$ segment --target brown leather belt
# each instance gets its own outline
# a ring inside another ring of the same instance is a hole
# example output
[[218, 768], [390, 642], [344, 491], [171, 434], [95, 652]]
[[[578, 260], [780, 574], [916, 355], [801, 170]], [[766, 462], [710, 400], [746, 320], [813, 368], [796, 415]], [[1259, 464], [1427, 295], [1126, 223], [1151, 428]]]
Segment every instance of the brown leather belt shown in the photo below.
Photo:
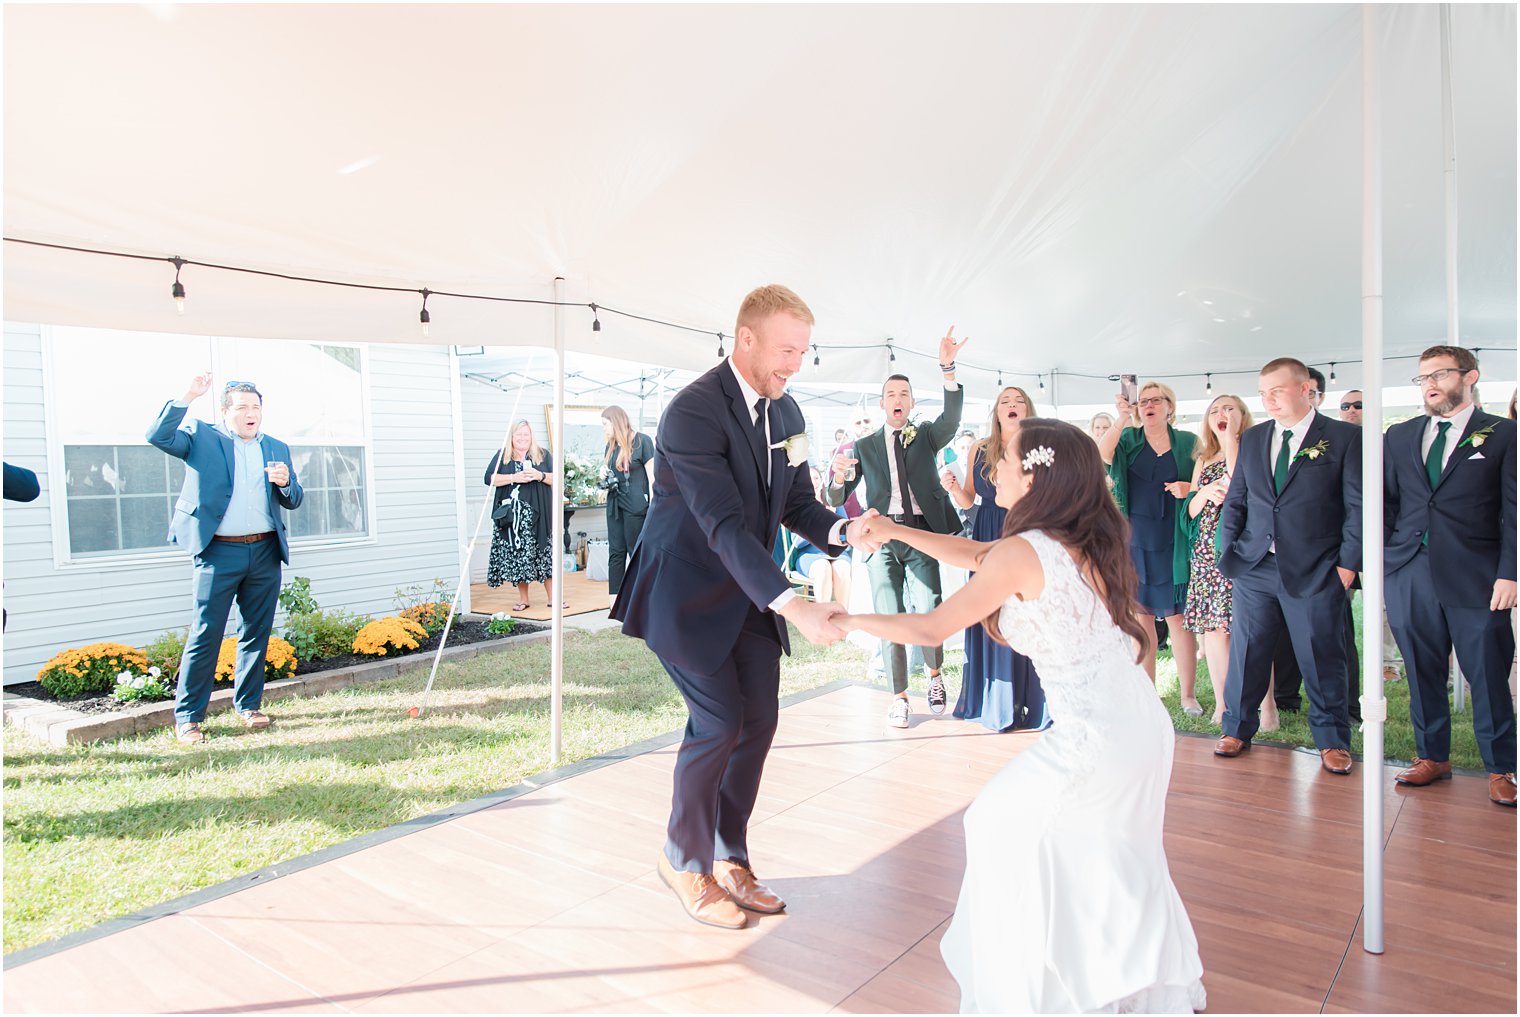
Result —
[[276, 534], [272, 531], [267, 531], [262, 533], [245, 535], [214, 535], [213, 540], [243, 544], [248, 544], [274, 538]]

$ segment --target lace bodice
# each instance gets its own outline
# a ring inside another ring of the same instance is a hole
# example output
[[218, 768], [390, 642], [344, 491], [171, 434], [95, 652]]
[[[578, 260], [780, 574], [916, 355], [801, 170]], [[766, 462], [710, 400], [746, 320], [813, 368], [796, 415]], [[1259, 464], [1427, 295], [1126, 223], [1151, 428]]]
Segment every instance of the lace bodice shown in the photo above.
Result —
[[1137, 667], [1131, 640], [1113, 622], [1104, 603], [1082, 577], [1065, 547], [1039, 530], [1021, 534], [1036, 551], [1044, 571], [1044, 589], [1039, 597], [1028, 602], [1015, 597], [1005, 602], [1000, 619], [1003, 634], [1015, 649], [1031, 658], [1045, 686], [1085, 682], [1111, 671]]

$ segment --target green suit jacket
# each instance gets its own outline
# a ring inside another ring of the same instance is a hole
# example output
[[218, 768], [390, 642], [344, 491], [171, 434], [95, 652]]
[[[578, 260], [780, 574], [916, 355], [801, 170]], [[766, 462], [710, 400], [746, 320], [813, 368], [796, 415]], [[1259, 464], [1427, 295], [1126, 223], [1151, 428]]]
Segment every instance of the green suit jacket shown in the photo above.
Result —
[[[963, 526], [940, 482], [935, 455], [952, 440], [960, 426], [965, 388], [958, 386], [953, 390], [946, 390], [943, 409], [939, 417], [927, 424], [918, 425], [917, 434], [904, 450], [909, 486], [929, 528], [937, 533], [957, 533]], [[854, 477], [840, 486], [830, 485], [826, 493], [831, 506], [841, 506], [864, 477], [867, 487], [868, 507], [886, 516], [893, 491], [889, 471], [886, 431], [884, 427], [857, 440], [854, 447], [858, 466]]]

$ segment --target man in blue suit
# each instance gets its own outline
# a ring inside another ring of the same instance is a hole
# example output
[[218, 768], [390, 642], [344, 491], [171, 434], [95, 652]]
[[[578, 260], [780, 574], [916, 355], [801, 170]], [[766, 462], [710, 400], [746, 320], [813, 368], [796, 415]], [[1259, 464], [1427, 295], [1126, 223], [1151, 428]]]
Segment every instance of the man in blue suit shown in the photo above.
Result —
[[1222, 735], [1214, 754], [1231, 758], [1248, 749], [1259, 726], [1258, 707], [1269, 687], [1274, 649], [1286, 625], [1310, 700], [1309, 723], [1326, 771], [1347, 775], [1351, 769], [1345, 624], [1349, 588], [1361, 566], [1361, 428], [1316, 413], [1311, 397], [1313, 384], [1305, 364], [1289, 357], [1270, 362], [1260, 372], [1260, 397], [1272, 420], [1245, 431], [1219, 523], [1219, 571], [1233, 582], [1231, 640]]
[[814, 643], [828, 644], [844, 634], [830, 621], [843, 607], [800, 600], [771, 557], [781, 523], [820, 548], [842, 551], [845, 522], [815, 499], [806, 456], [805, 418], [784, 389], [808, 350], [813, 316], [805, 303], [786, 287], [770, 285], [749, 293], [739, 310], [733, 356], [686, 386], [670, 403], [658, 427], [652, 495], [646, 521], [610, 616], [654, 651], [684, 698], [690, 714], [675, 767], [672, 811], [657, 871], [691, 917], [704, 924], [736, 929], [746, 925], [745, 911], [779, 913], [785, 902], [756, 879], [747, 850], [747, 827], [778, 718], [779, 658], [789, 648], [786, 619]]
[[281, 563], [289, 563], [289, 542], [281, 508], [294, 510], [304, 496], [292, 469], [288, 445], [261, 433], [263, 399], [253, 383], [228, 381], [222, 395], [223, 424], [217, 426], [198, 419], [180, 427], [190, 404], [211, 388], [210, 374], [197, 376], [181, 400], [167, 402], [146, 437], [150, 444], [187, 463], [184, 484], [172, 517], [168, 539], [192, 552], [197, 613], [181, 661], [175, 707], [177, 738], [188, 745], [205, 740], [200, 727], [210, 699], [217, 660], [231, 606], [235, 599], [242, 618], [234, 690], [234, 707], [247, 725], [256, 730], [269, 727], [270, 719], [260, 711], [265, 675], [265, 657], [280, 587]]
[[1478, 362], [1469, 349], [1436, 345], [1422, 353], [1415, 382], [1422, 390], [1425, 414], [1394, 425], [1385, 435], [1385, 557], [1389, 622], [1405, 663], [1418, 756], [1394, 779], [1405, 786], [1425, 786], [1451, 775], [1449, 756], [1451, 719], [1447, 688], [1452, 648], [1472, 691], [1474, 732], [1489, 778], [1489, 797], [1496, 805], [1516, 806], [1516, 714], [1507, 681], [1515, 646], [1510, 616], [1516, 601], [1516, 423], [1475, 408], [1472, 391], [1479, 378]]

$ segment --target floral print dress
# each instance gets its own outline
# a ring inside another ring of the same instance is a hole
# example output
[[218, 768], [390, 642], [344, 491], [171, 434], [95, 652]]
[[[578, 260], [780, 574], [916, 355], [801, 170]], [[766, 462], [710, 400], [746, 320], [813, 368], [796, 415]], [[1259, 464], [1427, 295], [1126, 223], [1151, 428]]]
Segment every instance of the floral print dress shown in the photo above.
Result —
[[[1183, 618], [1185, 628], [1192, 634], [1215, 630], [1229, 632], [1231, 618], [1232, 583], [1218, 570], [1216, 536], [1220, 515], [1220, 506], [1206, 502], [1197, 519], [1197, 532], [1191, 554], [1191, 577]], [[1202, 467], [1196, 482], [1197, 487], [1207, 486], [1225, 475], [1226, 462], [1221, 458]]]

